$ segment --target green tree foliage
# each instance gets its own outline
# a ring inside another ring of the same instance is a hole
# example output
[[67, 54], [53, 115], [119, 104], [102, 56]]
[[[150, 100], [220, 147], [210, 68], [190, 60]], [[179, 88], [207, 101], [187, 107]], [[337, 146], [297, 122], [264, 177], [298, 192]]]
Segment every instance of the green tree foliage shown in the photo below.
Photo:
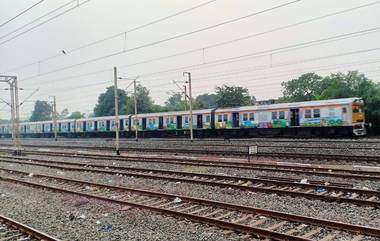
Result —
[[250, 105], [251, 103], [251, 97], [249, 96], [249, 92], [247, 88], [224, 85], [220, 87], [216, 87], [216, 103], [218, 107], [234, 107], [239, 106]]
[[[185, 110], [185, 106], [184, 95], [181, 93], [175, 93], [168, 97], [168, 98], [166, 102], [165, 103], [165, 107], [167, 111], [180, 111]], [[189, 108], [187, 107], [186, 107], [187, 109]]]
[[195, 100], [195, 105], [196, 109], [200, 109], [215, 108], [216, 106], [216, 94], [201, 94], [203, 95], [198, 95]]
[[81, 112], [75, 111], [77, 112], [72, 112], [70, 116], [68, 116], [68, 119], [79, 119], [84, 117], [84, 113], [83, 115]]
[[[111, 116], [115, 114], [115, 102], [114, 97], [115, 99], [114, 90], [114, 86], [111, 86], [107, 88], [105, 93], [100, 94], [98, 98], [98, 102], [95, 107], [94, 110], [94, 115], [98, 117], [99, 116]], [[119, 103], [119, 114], [123, 114], [122, 110], [124, 110], [124, 114], [125, 112], [125, 108], [127, 100], [127, 96], [125, 91], [120, 89], [117, 90], [119, 98], [118, 105]]]
[[283, 89], [283, 97], [278, 100], [278, 102], [289, 102], [308, 101], [317, 99], [321, 91], [321, 80], [324, 78], [314, 73], [307, 73], [300, 76], [299, 78], [288, 81], [281, 84]]
[[6, 124], [10, 123], [10, 120], [0, 119], [0, 124]]
[[42, 121], [51, 120], [52, 111], [52, 107], [47, 101], [43, 101], [37, 100], [35, 104], [34, 109], [31, 116], [30, 121]]
[[[137, 109], [138, 113], [149, 113], [154, 111], [157, 107], [152, 99], [150, 95], [150, 91], [145, 87], [140, 84], [139, 83], [136, 87], [137, 103]], [[132, 92], [132, 94], [128, 96], [126, 107], [124, 107], [124, 113], [130, 114], [134, 114], [134, 95]]]
[[283, 88], [283, 96], [279, 101], [286, 101], [293, 102], [297, 101], [318, 100], [354, 97], [362, 97], [365, 103], [366, 118], [368, 122], [371, 122], [376, 125], [380, 125], [380, 86], [367, 78], [364, 74], [361, 74], [357, 71], [350, 71], [346, 74], [342, 73], [334, 73], [324, 78], [313, 73], [304, 74], [297, 79], [282, 83]]
[[69, 115], [69, 112], [67, 108], [66, 108], [62, 110], [60, 114], [58, 114], [58, 118], [60, 119], [64, 119], [68, 117], [67, 116]]

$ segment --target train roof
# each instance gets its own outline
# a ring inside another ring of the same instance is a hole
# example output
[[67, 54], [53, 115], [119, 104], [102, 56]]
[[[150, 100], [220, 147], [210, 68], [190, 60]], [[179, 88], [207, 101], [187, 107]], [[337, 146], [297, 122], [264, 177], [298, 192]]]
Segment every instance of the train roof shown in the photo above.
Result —
[[355, 102], [362, 102], [362, 99], [358, 97], [354, 97], [352, 98], [331, 99], [327, 100], [309, 101], [302, 102], [284, 103], [278, 104], [262, 105], [250, 106], [246, 106], [231, 108], [219, 108], [215, 111], [218, 112], [228, 112], [249, 111], [269, 110], [274, 109], [286, 109], [293, 108], [312, 107], [318, 106], [333, 105], [338, 105], [351, 104]]

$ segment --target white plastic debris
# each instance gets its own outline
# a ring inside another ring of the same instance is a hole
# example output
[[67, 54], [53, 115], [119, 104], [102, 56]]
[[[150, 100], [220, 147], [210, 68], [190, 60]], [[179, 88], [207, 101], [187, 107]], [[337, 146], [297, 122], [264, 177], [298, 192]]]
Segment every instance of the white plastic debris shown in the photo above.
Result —
[[35, 175], [33, 173], [29, 173], [28, 177], [33, 177]]
[[308, 184], [308, 180], [305, 178], [303, 179], [301, 179], [300, 183], [303, 184]]
[[97, 219], [96, 224], [100, 225], [102, 223], [98, 220]]
[[183, 202], [181, 201], [183, 200], [178, 197], [176, 197], [173, 201], [174, 203], [178, 203]]
[[86, 218], [86, 216], [82, 214], [82, 215], [79, 216], [79, 218], [84, 219]]

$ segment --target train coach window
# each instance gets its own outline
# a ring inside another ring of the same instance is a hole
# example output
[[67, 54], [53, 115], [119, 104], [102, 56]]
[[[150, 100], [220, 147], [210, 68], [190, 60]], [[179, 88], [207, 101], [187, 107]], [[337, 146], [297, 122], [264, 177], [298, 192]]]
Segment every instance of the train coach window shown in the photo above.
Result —
[[169, 124], [169, 118], [166, 118], [166, 124]]
[[280, 111], [279, 114], [279, 119], [285, 119], [285, 112], [284, 111]]
[[245, 113], [243, 115], [243, 121], [247, 121], [248, 119], [248, 115], [249, 114]]
[[306, 109], [305, 112], [305, 118], [311, 118], [311, 110], [310, 109]]
[[250, 121], [254, 121], [255, 118], [254, 113], [249, 113], [249, 119]]
[[272, 112], [272, 120], [278, 119], [277, 116], [277, 112]]
[[206, 117], [206, 122], [211, 122], [211, 117], [212, 116], [208, 115]]
[[347, 113], [347, 108], [345, 107], [342, 108], [342, 113]]
[[313, 117], [316, 118], [320, 118], [320, 109], [314, 109], [313, 112]]
[[224, 114], [224, 122], [227, 122], [228, 120], [228, 115], [226, 114]]
[[185, 120], [184, 120], [186, 124], [189, 122], [189, 117], [185, 116]]
[[222, 122], [222, 115], [218, 115], [218, 122]]

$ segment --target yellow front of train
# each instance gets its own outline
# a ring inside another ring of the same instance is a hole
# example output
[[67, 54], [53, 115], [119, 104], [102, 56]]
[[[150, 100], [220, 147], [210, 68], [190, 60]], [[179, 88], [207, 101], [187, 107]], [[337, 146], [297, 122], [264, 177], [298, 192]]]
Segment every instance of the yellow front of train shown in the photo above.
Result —
[[362, 100], [358, 101], [356, 101], [352, 103], [352, 117], [353, 131], [356, 136], [366, 135], [365, 121], [364, 104]]

